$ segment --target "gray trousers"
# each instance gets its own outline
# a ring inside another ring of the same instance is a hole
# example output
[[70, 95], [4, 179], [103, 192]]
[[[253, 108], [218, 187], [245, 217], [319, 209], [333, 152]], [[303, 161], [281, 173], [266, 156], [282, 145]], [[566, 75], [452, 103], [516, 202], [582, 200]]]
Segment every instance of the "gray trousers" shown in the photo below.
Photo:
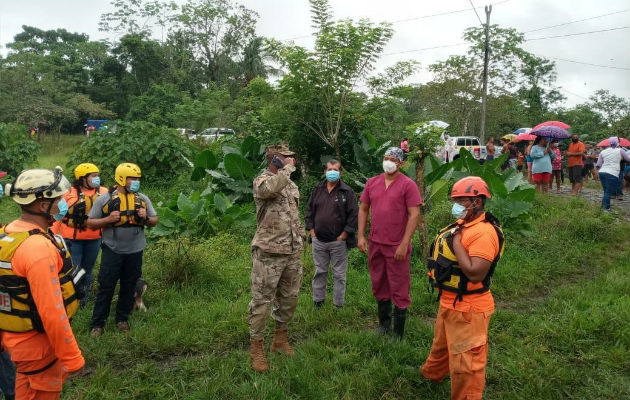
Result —
[[313, 253], [313, 260], [316, 268], [312, 283], [313, 289], [313, 300], [317, 302], [325, 300], [329, 265], [332, 265], [334, 286], [333, 287], [333, 305], [342, 306], [344, 302], [346, 283], [346, 277], [348, 256], [348, 252], [345, 241], [322, 242], [313, 237], [312, 241]]

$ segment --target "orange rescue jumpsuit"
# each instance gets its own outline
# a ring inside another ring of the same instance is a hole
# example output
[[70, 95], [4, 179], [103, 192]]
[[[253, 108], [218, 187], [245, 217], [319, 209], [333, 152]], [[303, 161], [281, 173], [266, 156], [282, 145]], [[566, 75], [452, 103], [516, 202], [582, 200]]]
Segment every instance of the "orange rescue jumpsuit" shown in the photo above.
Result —
[[[494, 301], [490, 291], [478, 294], [463, 295], [463, 300], [455, 303], [456, 293], [443, 291], [440, 298], [440, 306], [435, 324], [434, 337], [430, 354], [421, 369], [422, 374], [425, 378], [439, 382], [451, 373], [451, 399], [472, 400], [482, 399], [485, 382], [485, 372], [488, 350], [488, 328], [491, 316], [494, 311]], [[491, 261], [499, 254], [499, 241], [496, 232], [490, 223], [482, 222], [485, 218], [485, 214], [463, 226], [461, 233], [461, 243], [470, 257], [479, 257]], [[468, 283], [468, 290], [483, 288], [482, 283]]]
[[[2, 344], [15, 363], [17, 371], [15, 393], [17, 399], [59, 399], [67, 374], [81, 369], [85, 362], [74, 336], [64, 308], [58, 274], [62, 267], [63, 262], [57, 249], [50, 240], [41, 235], [33, 235], [28, 238], [18, 247], [11, 260], [13, 272], [19, 276], [27, 278], [33, 298], [45, 329], [45, 333], [40, 333], [35, 330], [23, 333], [1, 332]], [[5, 227], [7, 233], [22, 232], [40, 228], [36, 225], [22, 221], [16, 220]], [[33, 374], [27, 373], [39, 370], [43, 371]]]

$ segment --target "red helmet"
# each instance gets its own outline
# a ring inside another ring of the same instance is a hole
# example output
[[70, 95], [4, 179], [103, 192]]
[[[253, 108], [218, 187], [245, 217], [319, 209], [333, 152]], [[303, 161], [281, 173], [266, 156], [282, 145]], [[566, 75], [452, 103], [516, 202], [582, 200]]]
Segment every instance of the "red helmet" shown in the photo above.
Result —
[[484, 180], [479, 177], [474, 176], [470, 176], [461, 179], [455, 183], [452, 189], [451, 194], [451, 198], [464, 197], [472, 197], [484, 195], [487, 198], [492, 198], [488, 187]]

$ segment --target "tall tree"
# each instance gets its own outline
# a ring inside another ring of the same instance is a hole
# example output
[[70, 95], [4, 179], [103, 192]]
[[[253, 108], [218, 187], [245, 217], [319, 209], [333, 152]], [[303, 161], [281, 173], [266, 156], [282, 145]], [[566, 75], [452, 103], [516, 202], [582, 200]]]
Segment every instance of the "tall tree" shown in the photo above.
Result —
[[322, 141], [336, 156], [340, 158], [344, 129], [344, 122], [348, 122], [349, 110], [354, 105], [362, 102], [361, 97], [354, 92], [356, 85], [367, 77], [372, 70], [385, 45], [393, 35], [393, 30], [388, 23], [374, 24], [366, 20], [355, 22], [348, 20], [333, 22], [331, 7], [326, 0], [311, 0], [312, 23], [315, 30], [315, 47], [313, 51], [297, 46], [276, 44], [278, 59], [288, 71], [280, 82], [280, 90], [289, 96], [299, 125], [305, 129], [307, 134], [314, 135]]

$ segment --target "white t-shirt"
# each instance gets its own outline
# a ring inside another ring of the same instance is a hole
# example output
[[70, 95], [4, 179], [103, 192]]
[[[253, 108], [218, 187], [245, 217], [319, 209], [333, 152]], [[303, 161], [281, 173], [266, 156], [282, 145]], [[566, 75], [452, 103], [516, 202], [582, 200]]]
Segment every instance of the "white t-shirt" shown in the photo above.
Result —
[[[598, 171], [600, 173], [606, 173], [617, 177], [620, 172], [620, 163], [622, 159], [627, 160], [628, 156], [621, 148], [617, 147], [616, 148], [608, 147], [600, 152], [599, 159], [597, 165], [601, 165]], [[624, 153], [622, 156], [622, 151]]]

